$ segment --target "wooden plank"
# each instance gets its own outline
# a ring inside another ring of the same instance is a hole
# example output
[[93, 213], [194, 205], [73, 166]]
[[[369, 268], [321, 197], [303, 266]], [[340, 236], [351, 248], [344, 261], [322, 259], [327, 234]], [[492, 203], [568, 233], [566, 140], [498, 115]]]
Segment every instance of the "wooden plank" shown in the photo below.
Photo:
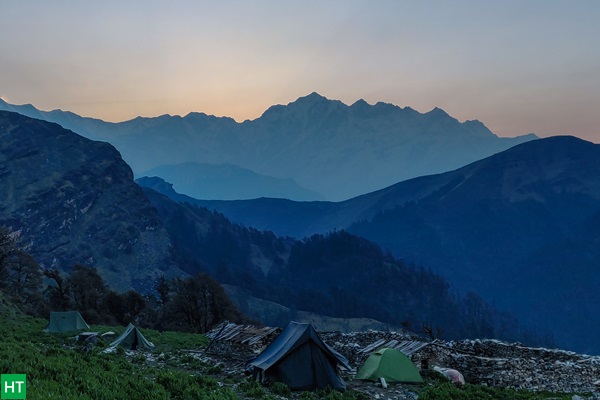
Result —
[[357, 352], [360, 353], [366, 353], [370, 352], [375, 349], [379, 347], [386, 342], [386, 339], [380, 339], [368, 346]]

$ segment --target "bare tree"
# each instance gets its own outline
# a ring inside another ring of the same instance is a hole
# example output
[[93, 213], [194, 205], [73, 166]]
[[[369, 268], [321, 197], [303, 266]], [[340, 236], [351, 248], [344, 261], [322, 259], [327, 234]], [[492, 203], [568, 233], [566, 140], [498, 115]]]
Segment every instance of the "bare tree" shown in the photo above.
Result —
[[232, 321], [240, 321], [244, 318], [225, 293], [223, 288], [206, 274], [200, 273], [193, 277], [186, 279], [178, 279], [171, 282], [173, 294], [164, 311], [167, 318], [179, 325], [178, 328], [201, 333], [207, 332], [215, 325], [226, 319]]
[[68, 281], [74, 303], [77, 308], [83, 312], [94, 310], [97, 314], [100, 310], [101, 303], [108, 290], [107, 286], [103, 279], [94, 268], [88, 267], [77, 263], [73, 268]]
[[58, 269], [50, 269], [44, 271], [44, 276], [55, 283], [48, 285], [46, 291], [48, 295], [49, 305], [52, 310], [66, 310], [70, 308], [71, 301], [70, 296], [70, 288], [68, 283], [62, 276]]
[[438, 326], [439, 327], [433, 327], [432, 324], [428, 323], [423, 323], [422, 331], [429, 339], [433, 340], [441, 338], [443, 334], [444, 330]]
[[42, 274], [40, 265], [34, 259], [30, 254], [20, 250], [14, 250], [10, 256], [6, 258], [4, 262], [7, 273], [6, 285], [6, 292], [19, 301], [25, 303], [29, 302], [34, 298], [38, 298], [41, 292], [42, 280]]
[[170, 301], [171, 284], [167, 278], [163, 275], [161, 275], [158, 279], [157, 283], [155, 288], [159, 296], [160, 302], [161, 302], [163, 306]]

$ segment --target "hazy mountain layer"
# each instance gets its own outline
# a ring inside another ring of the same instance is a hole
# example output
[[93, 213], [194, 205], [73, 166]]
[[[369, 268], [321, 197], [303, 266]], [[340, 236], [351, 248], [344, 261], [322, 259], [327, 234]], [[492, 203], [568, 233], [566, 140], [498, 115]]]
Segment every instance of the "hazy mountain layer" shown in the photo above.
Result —
[[292, 179], [283, 179], [257, 174], [250, 170], [227, 164], [212, 164], [184, 163], [184, 164], [160, 166], [144, 172], [140, 175], [152, 177], [158, 176], [173, 184], [176, 191], [195, 198], [232, 200], [239, 199], [250, 199], [263, 197], [284, 198], [301, 201], [306, 200], [313, 200], [323, 198], [320, 194], [305, 189], [296, 184]]
[[170, 240], [155, 210], [149, 203], [140, 189], [133, 181], [132, 172], [112, 145], [86, 139], [55, 124], [33, 119], [0, 110], [0, 225], [7, 225], [20, 232], [21, 239], [35, 259], [46, 267], [55, 267], [68, 271], [77, 263], [94, 267], [116, 289], [147, 288], [152, 278], [160, 274], [173, 275], [182, 274], [175, 263]]
[[138, 118], [120, 123], [109, 123], [61, 111], [42, 112], [31, 106], [14, 106], [0, 100], [0, 107], [58, 123], [89, 138], [107, 141], [114, 145], [137, 174], [159, 166], [189, 162], [236, 165], [264, 175], [295, 180], [300, 186], [319, 193], [332, 200], [339, 200], [369, 192], [409, 178], [451, 170], [534, 138], [532, 134], [517, 138], [499, 138], [477, 120], [461, 123], [438, 108], [423, 114], [408, 107], [402, 108], [390, 104], [380, 103], [370, 105], [361, 100], [349, 106], [313, 93], [285, 106], [280, 105], [269, 108], [259, 119], [238, 123], [230, 118], [220, 118], [200, 113], [190, 113], [184, 117], [163, 115], [155, 118]]

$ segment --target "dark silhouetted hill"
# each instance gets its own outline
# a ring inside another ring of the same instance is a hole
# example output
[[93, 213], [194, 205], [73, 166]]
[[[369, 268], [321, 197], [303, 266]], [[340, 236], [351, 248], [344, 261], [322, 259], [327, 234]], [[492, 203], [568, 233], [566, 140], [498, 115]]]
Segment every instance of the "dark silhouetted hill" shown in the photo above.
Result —
[[187, 203], [178, 203], [146, 187], [143, 191], [156, 208], [172, 239], [178, 254], [184, 255], [186, 272], [193, 274], [199, 271], [207, 272], [221, 282], [245, 291], [245, 296], [233, 296], [239, 301], [247, 301], [252, 296], [254, 307], [259, 307], [259, 298], [270, 307], [253, 310], [246, 303], [237, 305], [250, 316], [270, 321], [287, 321], [296, 317], [295, 311], [309, 312], [339, 318], [368, 318], [418, 331], [425, 325], [442, 329], [445, 337], [502, 337], [508, 339], [549, 344], [529, 333], [511, 315], [500, 312], [473, 293], [463, 297], [455, 295], [445, 279], [426, 269], [413, 267], [386, 253], [373, 243], [343, 231], [313, 236], [300, 241], [289, 238], [280, 238], [271, 233], [233, 224], [221, 214]]
[[0, 225], [7, 225], [18, 232], [28, 251], [46, 268], [55, 267], [67, 271], [77, 263], [95, 267], [111, 286], [120, 289], [147, 289], [153, 278], [162, 274], [173, 276], [182, 274], [175, 261], [170, 239], [157, 214], [133, 179], [132, 171], [112, 145], [84, 138], [55, 124], [29, 118], [16, 113], [0, 111]]

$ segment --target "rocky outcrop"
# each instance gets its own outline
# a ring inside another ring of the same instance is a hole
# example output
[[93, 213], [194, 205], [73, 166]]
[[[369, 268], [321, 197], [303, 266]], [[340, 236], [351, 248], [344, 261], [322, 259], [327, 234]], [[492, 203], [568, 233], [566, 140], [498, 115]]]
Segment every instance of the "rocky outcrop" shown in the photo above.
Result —
[[139, 187], [134, 183], [132, 171], [111, 145], [86, 139], [55, 124], [33, 119], [14, 113], [1, 111], [0, 116], [0, 219], [0, 225], [7, 225], [20, 233], [29, 252], [46, 268], [55, 267], [68, 272], [74, 264], [79, 263], [94, 267], [113, 288], [125, 290], [133, 287], [141, 291], [158, 274], [176, 275], [181, 273], [175, 262], [170, 239], [162, 225], [156, 211], [150, 204]]

